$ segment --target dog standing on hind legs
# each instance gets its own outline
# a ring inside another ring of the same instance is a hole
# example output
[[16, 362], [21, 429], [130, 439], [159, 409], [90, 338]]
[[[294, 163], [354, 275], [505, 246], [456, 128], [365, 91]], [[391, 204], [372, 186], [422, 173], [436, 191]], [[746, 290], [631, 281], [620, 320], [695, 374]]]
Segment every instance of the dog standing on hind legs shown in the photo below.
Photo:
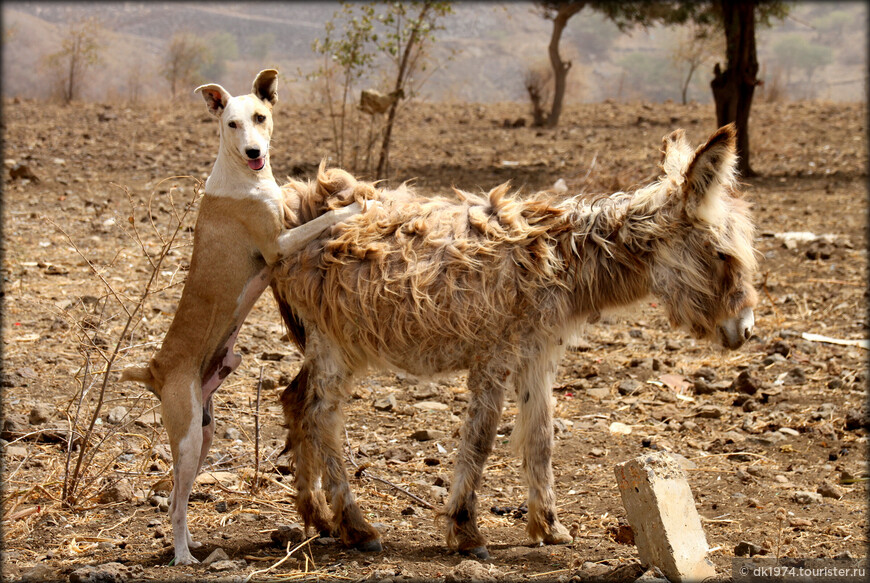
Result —
[[207, 183], [196, 223], [190, 268], [178, 308], [160, 350], [145, 367], [125, 368], [120, 380], [142, 382], [161, 399], [163, 420], [172, 448], [174, 481], [170, 507], [176, 565], [197, 563], [190, 550], [202, 545], [193, 541], [187, 525], [187, 506], [193, 483], [209, 450], [215, 430], [212, 394], [242, 360], [232, 349], [244, 319], [270, 281], [272, 265], [301, 249], [326, 229], [362, 210], [358, 203], [325, 213], [300, 226], [285, 230], [287, 200], [273, 177], [268, 153], [273, 129], [272, 109], [277, 100], [277, 70], [261, 70], [253, 82], [252, 94], [234, 97], [219, 85], [204, 85], [196, 89], [205, 99], [209, 112], [220, 120], [220, 150]]

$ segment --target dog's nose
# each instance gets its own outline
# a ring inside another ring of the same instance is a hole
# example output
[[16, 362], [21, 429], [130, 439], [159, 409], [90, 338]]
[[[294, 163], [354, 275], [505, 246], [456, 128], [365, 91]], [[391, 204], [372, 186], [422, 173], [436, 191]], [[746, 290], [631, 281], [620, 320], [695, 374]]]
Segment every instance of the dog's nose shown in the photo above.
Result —
[[259, 158], [260, 156], [260, 150], [256, 148], [249, 148], [245, 151], [250, 160], [254, 160]]

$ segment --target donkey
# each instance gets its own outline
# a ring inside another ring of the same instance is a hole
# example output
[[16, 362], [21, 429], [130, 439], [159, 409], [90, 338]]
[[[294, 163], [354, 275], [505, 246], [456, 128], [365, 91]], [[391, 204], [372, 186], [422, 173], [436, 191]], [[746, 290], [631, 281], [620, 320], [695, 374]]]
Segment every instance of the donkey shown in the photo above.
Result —
[[557, 517], [551, 456], [553, 448], [551, 389], [562, 353], [583, 324], [597, 319], [603, 310], [631, 304], [652, 293], [661, 300], [673, 325], [686, 327], [695, 337], [713, 339], [734, 350], [751, 337], [757, 296], [752, 286], [756, 263], [749, 206], [737, 193], [734, 126], [720, 128], [697, 150], [689, 146], [681, 129], [663, 139], [662, 177], [638, 191], [594, 198], [560, 198], [545, 191], [520, 200], [503, 184], [483, 196], [456, 191], [459, 201], [419, 196], [408, 187], [376, 192], [376, 203], [278, 266], [271, 285], [284, 319], [305, 356], [301, 370], [281, 396], [288, 433], [286, 448], [294, 455], [298, 510], [307, 526], [337, 533], [343, 544], [368, 552], [382, 549], [379, 533], [365, 520], [351, 493], [342, 458], [342, 400], [347, 398], [352, 379], [369, 367], [399, 369], [422, 376], [468, 369], [469, 403], [449, 499], [443, 512], [448, 547], [482, 558], [488, 557], [485, 539], [477, 527], [476, 495], [485, 461], [492, 450], [506, 390], [515, 389], [518, 414], [512, 438], [528, 488], [528, 538], [548, 544], [568, 543], [573, 539]]

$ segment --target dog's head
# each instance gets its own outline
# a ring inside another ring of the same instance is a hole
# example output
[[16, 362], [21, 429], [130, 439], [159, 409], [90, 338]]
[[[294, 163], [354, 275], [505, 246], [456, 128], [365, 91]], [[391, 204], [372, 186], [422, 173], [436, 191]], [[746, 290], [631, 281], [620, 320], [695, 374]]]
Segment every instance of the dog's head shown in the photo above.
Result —
[[222, 86], [215, 84], [203, 85], [194, 90], [201, 93], [206, 103], [209, 112], [220, 120], [221, 149], [226, 148], [229, 155], [241, 159], [252, 170], [256, 172], [266, 167], [270, 141], [273, 129], [272, 109], [277, 100], [277, 70], [267, 69], [260, 72], [254, 80], [251, 94], [235, 97], [229, 94]]

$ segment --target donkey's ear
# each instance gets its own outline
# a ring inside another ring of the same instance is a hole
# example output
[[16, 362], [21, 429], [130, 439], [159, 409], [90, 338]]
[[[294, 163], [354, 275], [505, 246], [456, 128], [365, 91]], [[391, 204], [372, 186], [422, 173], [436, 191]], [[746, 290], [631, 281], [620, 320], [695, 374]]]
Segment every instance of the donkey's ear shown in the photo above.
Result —
[[677, 178], [682, 176], [683, 169], [685, 169], [691, 159], [693, 152], [685, 137], [685, 131], [682, 129], [677, 129], [670, 134], [664, 137], [662, 141], [662, 158], [660, 164], [662, 169], [668, 177]]
[[264, 101], [272, 105], [278, 102], [277, 87], [277, 81], [278, 71], [273, 69], [267, 69], [260, 72], [254, 80], [252, 88], [252, 93]]
[[736, 179], [736, 132], [734, 124], [729, 124], [716, 131], [706, 143], [698, 148], [685, 171], [685, 181], [683, 186], [687, 213], [711, 223], [718, 223], [721, 218], [720, 214], [722, 195], [733, 190], [734, 183]]
[[232, 96], [221, 86], [216, 84], [211, 84], [207, 85], [203, 85], [195, 89], [195, 93], [201, 93], [206, 103], [209, 112], [216, 117], [220, 117]]

